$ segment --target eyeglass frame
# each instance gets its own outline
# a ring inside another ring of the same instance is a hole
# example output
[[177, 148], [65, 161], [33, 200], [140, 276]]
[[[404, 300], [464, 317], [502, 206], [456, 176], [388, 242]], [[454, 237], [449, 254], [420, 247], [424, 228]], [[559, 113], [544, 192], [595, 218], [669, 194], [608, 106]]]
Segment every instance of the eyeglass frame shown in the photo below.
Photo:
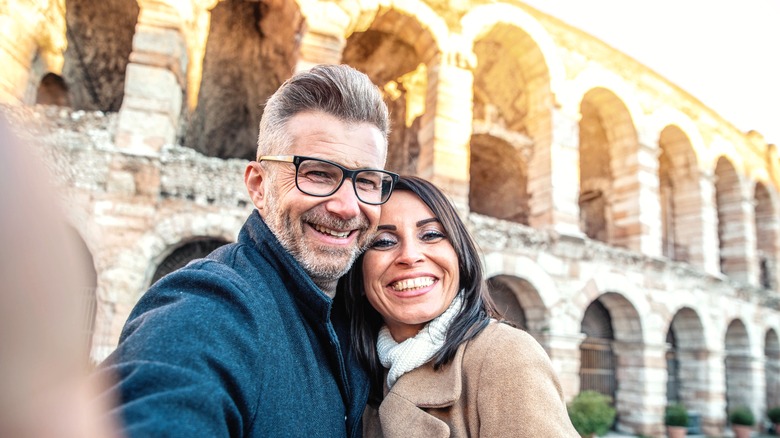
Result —
[[[345, 179], [349, 178], [352, 182], [353, 190], [358, 200], [363, 203], [369, 205], [381, 205], [385, 203], [389, 200], [400, 177], [396, 173], [385, 170], [373, 168], [361, 168], [352, 170], [334, 162], [320, 158], [296, 155], [265, 155], [257, 157], [256, 161], [261, 162], [263, 161], [293, 163], [295, 167], [295, 181], [296, 187], [300, 192], [313, 197], [327, 197], [332, 195], [340, 189]], [[330, 193], [320, 195], [307, 192], [300, 188], [298, 181], [298, 172], [300, 164], [306, 161], [316, 161], [332, 165], [342, 171], [342, 177], [340, 181]], [[386, 199], [376, 203], [368, 202], [362, 199], [358, 192], [355, 180], [355, 176], [360, 173], [365, 171], [374, 172], [378, 172], [389, 175], [391, 186]]]

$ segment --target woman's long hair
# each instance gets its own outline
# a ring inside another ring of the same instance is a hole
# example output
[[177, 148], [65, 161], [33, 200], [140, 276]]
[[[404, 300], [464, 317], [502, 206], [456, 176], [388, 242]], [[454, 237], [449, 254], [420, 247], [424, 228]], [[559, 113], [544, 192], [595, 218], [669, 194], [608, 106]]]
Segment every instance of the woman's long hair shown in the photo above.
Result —
[[[451, 361], [460, 345], [471, 339], [487, 326], [491, 317], [498, 316], [489, 294], [476, 245], [449, 199], [430, 182], [415, 176], [402, 176], [393, 191], [410, 191], [422, 200], [439, 220], [458, 258], [460, 286], [463, 296], [463, 305], [460, 312], [453, 320], [448, 330], [445, 343], [433, 358], [435, 370]], [[339, 283], [337, 294], [343, 294], [351, 324], [351, 341], [360, 361], [367, 369], [372, 383], [369, 403], [373, 406], [377, 406], [383, 397], [383, 387], [384, 369], [380, 362], [376, 349], [378, 332], [384, 323], [382, 316], [371, 306], [363, 290], [363, 256], [361, 256]]]

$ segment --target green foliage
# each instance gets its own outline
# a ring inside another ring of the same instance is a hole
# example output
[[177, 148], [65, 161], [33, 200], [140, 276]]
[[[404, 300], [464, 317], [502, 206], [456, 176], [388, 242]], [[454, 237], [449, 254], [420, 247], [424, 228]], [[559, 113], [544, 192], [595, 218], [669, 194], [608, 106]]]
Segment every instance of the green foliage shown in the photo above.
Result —
[[766, 414], [769, 420], [774, 424], [780, 424], [780, 406], [776, 406], [768, 409], [767, 414]]
[[736, 425], [740, 425], [753, 426], [755, 423], [755, 419], [753, 414], [750, 408], [746, 406], [738, 406], [731, 410], [728, 417], [731, 424]]
[[607, 432], [614, 422], [616, 411], [610, 405], [610, 398], [595, 391], [590, 390], [586, 390], [577, 395], [568, 406], [568, 413], [574, 427], [581, 436], [588, 436], [595, 433], [596, 435], [601, 436]]
[[669, 426], [686, 427], [688, 426], [688, 421], [689, 419], [687, 410], [684, 405], [677, 403], [667, 405], [665, 413], [665, 425]]

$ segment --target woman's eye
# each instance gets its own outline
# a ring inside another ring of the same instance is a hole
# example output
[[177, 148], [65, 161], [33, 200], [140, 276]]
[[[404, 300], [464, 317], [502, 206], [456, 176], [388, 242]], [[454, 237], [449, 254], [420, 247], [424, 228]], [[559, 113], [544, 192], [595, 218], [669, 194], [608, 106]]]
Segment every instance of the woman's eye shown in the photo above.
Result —
[[421, 236], [421, 240], [428, 242], [440, 240], [446, 238], [445, 234], [439, 231], [435, 230], [428, 230], [430, 231], [425, 231]]
[[395, 243], [395, 241], [389, 238], [384, 237], [380, 237], [371, 242], [369, 246], [370, 249], [386, 249], [392, 247]]

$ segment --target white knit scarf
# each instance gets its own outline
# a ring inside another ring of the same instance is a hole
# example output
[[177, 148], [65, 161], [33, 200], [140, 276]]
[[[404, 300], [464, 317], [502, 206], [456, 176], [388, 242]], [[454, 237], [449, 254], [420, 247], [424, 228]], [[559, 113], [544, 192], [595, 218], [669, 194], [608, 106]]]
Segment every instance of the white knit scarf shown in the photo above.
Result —
[[428, 362], [441, 348], [445, 341], [447, 331], [453, 319], [460, 311], [463, 299], [461, 290], [455, 297], [447, 309], [440, 315], [424, 326], [415, 336], [398, 343], [392, 337], [386, 325], [381, 328], [377, 340], [377, 352], [383, 366], [390, 369], [386, 381], [390, 389], [402, 375]]

